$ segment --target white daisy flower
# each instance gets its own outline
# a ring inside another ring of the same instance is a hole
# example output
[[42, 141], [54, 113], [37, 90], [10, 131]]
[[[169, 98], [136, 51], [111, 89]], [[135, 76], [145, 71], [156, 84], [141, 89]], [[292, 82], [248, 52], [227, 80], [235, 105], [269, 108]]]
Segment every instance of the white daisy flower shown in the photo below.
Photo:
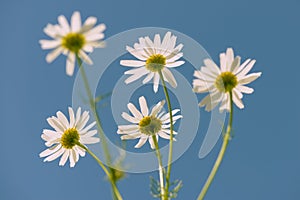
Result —
[[256, 61], [256, 60], [247, 59], [243, 64], [240, 64], [241, 58], [238, 56], [234, 57], [234, 53], [232, 48], [228, 48], [226, 53], [220, 53], [220, 68], [210, 59], [205, 59], [204, 62], [205, 65], [201, 69], [194, 72], [194, 76], [196, 77], [193, 82], [194, 91], [200, 93], [210, 92], [199, 104], [200, 107], [206, 106], [205, 110], [210, 111], [214, 109], [221, 101], [220, 112], [224, 110], [230, 111], [230, 92], [232, 92], [233, 101], [239, 109], [245, 108], [242, 101], [243, 93], [249, 94], [253, 93], [254, 89], [246, 86], [245, 85], [252, 82], [261, 76], [262, 72], [247, 74], [253, 67]]
[[[134, 139], [139, 138], [139, 142], [135, 146], [135, 148], [139, 148], [144, 145], [147, 140], [149, 140], [150, 145], [152, 149], [156, 149], [154, 143], [152, 136], [155, 135], [158, 141], [159, 136], [165, 139], [170, 139], [170, 118], [169, 113], [165, 113], [161, 111], [164, 105], [165, 101], [161, 101], [153, 107], [150, 113], [147, 104], [146, 100], [143, 96], [139, 98], [139, 104], [141, 112], [131, 103], [127, 105], [129, 110], [133, 116], [132, 116], [127, 113], [123, 112], [122, 115], [123, 118], [133, 124], [129, 125], [122, 125], [118, 126], [117, 134], [125, 134], [121, 136], [121, 140]], [[182, 115], [174, 115], [180, 111], [180, 109], [175, 109], [172, 111], [173, 119], [173, 125], [178, 119], [182, 118]], [[177, 132], [173, 131], [173, 134], [177, 135]]]
[[85, 63], [92, 65], [93, 63], [89, 56], [85, 53], [93, 52], [93, 49], [99, 47], [104, 47], [103, 41], [101, 41], [104, 37], [103, 32], [106, 28], [105, 24], [100, 24], [94, 27], [98, 19], [94, 17], [88, 17], [82, 26], [80, 14], [77, 10], [73, 14], [71, 18], [71, 23], [69, 24], [65, 16], [61, 15], [58, 18], [58, 23], [60, 23], [56, 25], [48, 24], [44, 29], [45, 33], [53, 39], [51, 40], [40, 40], [41, 48], [44, 49], [55, 49], [46, 56], [46, 60], [49, 64], [61, 54], [67, 55], [66, 66], [66, 71], [67, 75], [72, 76], [74, 71], [76, 56], [77, 54]]
[[44, 129], [41, 137], [45, 142], [45, 146], [50, 147], [39, 154], [40, 157], [45, 157], [44, 162], [48, 161], [48, 162], [52, 161], [61, 156], [62, 156], [59, 163], [60, 166], [64, 166], [68, 158], [70, 162], [70, 167], [74, 167], [76, 163], [79, 159], [79, 156], [84, 157], [85, 155], [85, 150], [76, 144], [80, 143], [81, 145], [98, 143], [100, 140], [96, 137], [92, 137], [97, 134], [97, 130], [90, 130], [96, 123], [95, 121], [87, 126], [86, 125], [89, 119], [89, 112], [85, 111], [81, 114], [81, 107], [78, 108], [75, 117], [73, 109], [69, 107], [69, 114], [70, 120], [68, 120], [64, 114], [60, 111], [56, 113], [57, 116], [48, 117], [47, 121], [54, 130]]
[[127, 51], [139, 60], [121, 60], [120, 63], [121, 65], [130, 67], [134, 67], [134, 69], [126, 71], [125, 74], [130, 74], [131, 76], [125, 80], [125, 83], [128, 84], [140, 78], [145, 75], [147, 75], [143, 81], [143, 85], [144, 84], [148, 83], [152, 78], [154, 83], [153, 88], [155, 92], [157, 92], [160, 78], [159, 72], [161, 72], [163, 76], [165, 81], [169, 82], [171, 86], [175, 88], [178, 85], [172, 73], [168, 68], [172, 68], [180, 66], [186, 62], [182, 61], [178, 61], [183, 55], [181, 51], [183, 44], [176, 45], [176, 41], [177, 37], [171, 34], [171, 32], [167, 32], [161, 42], [160, 34], [156, 34], [153, 41], [148, 37], [139, 37], [139, 43], [135, 43], [133, 47], [126, 46]]

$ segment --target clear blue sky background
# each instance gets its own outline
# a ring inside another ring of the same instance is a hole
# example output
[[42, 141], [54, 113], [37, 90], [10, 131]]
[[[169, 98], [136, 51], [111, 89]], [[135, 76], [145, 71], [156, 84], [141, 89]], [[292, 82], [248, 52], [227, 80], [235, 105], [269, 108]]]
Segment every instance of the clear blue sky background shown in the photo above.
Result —
[[[46, 52], [40, 49], [38, 40], [46, 37], [42, 30], [47, 23], [56, 23], [57, 15], [64, 14], [69, 18], [74, 10], [79, 10], [84, 18], [91, 15], [95, 16], [107, 25], [106, 37], [137, 27], [153, 26], [169, 28], [186, 34], [202, 44], [214, 60], [218, 60], [218, 54], [228, 47], [233, 47], [242, 58], [251, 57], [257, 60], [254, 71], [263, 71], [263, 76], [250, 86], [255, 87], [255, 94], [243, 98], [246, 108], [241, 111], [235, 108], [234, 125], [235, 138], [230, 142], [227, 154], [207, 196], [209, 200], [229, 199], [234, 200], [270, 199], [275, 200], [300, 200], [300, 135], [299, 131], [300, 111], [299, 105], [300, 97], [298, 90], [300, 69], [299, 65], [300, 27], [300, 2], [296, 0], [276, 1], [243, 0], [177, 1], [104, 1], [88, 0], [84, 1], [54, 0], [50, 1], [30, 0], [25, 1], [1, 0], [0, 5], [1, 42], [0, 55], [2, 63], [0, 69], [1, 112], [0, 116], [1, 130], [0, 200], [53, 200], [110, 199], [109, 185], [103, 178], [104, 174], [90, 156], [81, 159], [74, 169], [58, 166], [58, 161], [44, 164], [38, 155], [45, 147], [40, 137], [42, 129], [47, 127], [46, 118], [54, 114], [58, 110], [66, 111], [68, 106], [72, 104], [71, 99], [74, 77], [69, 78], [65, 74], [65, 60], [62, 56], [50, 65], [45, 62]], [[195, 199], [203, 184], [216, 157], [221, 143], [203, 160], [198, 159], [198, 152], [209, 122], [209, 114], [200, 108], [201, 118], [199, 133], [186, 153], [174, 164], [172, 177], [183, 179], [184, 186], [179, 194], [178, 199]], [[149, 176], [157, 176], [156, 172], [143, 174], [129, 174], [119, 185], [126, 200], [151, 199], [149, 192]], [[125, 69], [120, 67], [118, 71], [109, 71], [110, 75], [121, 76]], [[105, 129], [114, 133], [116, 126], [111, 123]], [[100, 92], [110, 91], [110, 88], [101, 88]], [[107, 106], [102, 113], [108, 112]]]

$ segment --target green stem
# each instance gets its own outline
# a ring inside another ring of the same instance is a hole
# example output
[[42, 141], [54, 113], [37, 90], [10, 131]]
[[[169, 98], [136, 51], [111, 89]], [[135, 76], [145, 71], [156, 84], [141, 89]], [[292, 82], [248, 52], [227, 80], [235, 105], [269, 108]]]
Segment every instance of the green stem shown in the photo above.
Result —
[[[79, 143], [76, 144], [88, 152], [97, 162], [103, 170], [109, 179], [111, 179], [111, 177], [110, 173], [105, 166], [97, 156], [85, 146], [83, 144]], [[111, 181], [113, 190], [114, 192], [114, 194], [118, 200], [122, 200], [123, 199], [115, 183]]]
[[164, 169], [162, 164], [162, 160], [158, 144], [157, 139], [155, 135], [152, 135], [152, 138], [155, 146], [157, 159], [158, 159], [159, 169], [159, 175], [160, 183], [161, 195], [161, 199], [164, 200], [165, 195], [164, 182]]
[[215, 176], [222, 161], [230, 139], [230, 133], [232, 128], [233, 112], [233, 106], [232, 93], [231, 91], [229, 92], [230, 98], [230, 115], [226, 132], [223, 138], [223, 143], [220, 151], [214, 165], [206, 182], [202, 189], [202, 190], [197, 199], [198, 200], [203, 200]]
[[[96, 104], [91, 91], [86, 74], [83, 66], [82, 65], [82, 61], [77, 54], [76, 57], [80, 70], [86, 91], [89, 99], [89, 103], [94, 117], [96, 121], [98, 131], [101, 141], [105, 156], [105, 157], [109, 167], [111, 163], [111, 159], [108, 148], [104, 132], [102, 128], [102, 125], [96, 108]], [[111, 174], [109, 179], [113, 188], [116, 187], [116, 183], [117, 181], [113, 173], [114, 173], [112, 168], [110, 166], [109, 168], [110, 174]], [[114, 194], [114, 199], [116, 196], [116, 194]]]
[[168, 109], [170, 117], [170, 136], [169, 149], [168, 162], [166, 178], [165, 195], [164, 199], [166, 199], [167, 200], [168, 198], [170, 183], [171, 166], [172, 160], [173, 141], [173, 128], [174, 130], [173, 124], [173, 120], [171, 104], [168, 91], [166, 85], [163, 75], [161, 70], [158, 72], [163, 85], [163, 88], [167, 103], [168, 107]]

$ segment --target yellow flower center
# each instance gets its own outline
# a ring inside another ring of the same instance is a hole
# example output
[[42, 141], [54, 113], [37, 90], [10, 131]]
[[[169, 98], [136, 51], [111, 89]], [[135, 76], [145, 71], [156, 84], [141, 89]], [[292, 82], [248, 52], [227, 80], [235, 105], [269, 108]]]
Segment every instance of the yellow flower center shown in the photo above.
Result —
[[148, 135], [153, 135], [157, 133], [161, 130], [162, 124], [161, 120], [153, 116], [145, 116], [139, 123], [139, 129], [141, 133]]
[[156, 54], [151, 56], [146, 60], [146, 67], [149, 71], [153, 72], [157, 72], [163, 69], [166, 64], [166, 57], [160, 54]]
[[60, 142], [64, 148], [68, 149], [72, 149], [79, 141], [80, 137], [78, 132], [76, 128], [70, 128], [65, 131], [64, 132], [61, 138], [61, 141]]
[[78, 33], [70, 33], [68, 34], [62, 38], [62, 46], [70, 51], [74, 53], [78, 53], [80, 49], [82, 49], [86, 41], [84, 36], [82, 34]]
[[217, 89], [221, 92], [228, 92], [232, 91], [233, 88], [237, 86], [238, 83], [237, 78], [232, 72], [222, 72], [217, 78], [215, 82], [215, 85]]

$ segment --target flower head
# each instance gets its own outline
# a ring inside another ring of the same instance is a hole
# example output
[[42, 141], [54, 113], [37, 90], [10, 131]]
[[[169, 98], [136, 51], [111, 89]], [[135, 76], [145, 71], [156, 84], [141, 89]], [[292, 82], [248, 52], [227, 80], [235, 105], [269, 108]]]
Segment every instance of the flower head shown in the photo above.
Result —
[[130, 67], [134, 67], [134, 69], [126, 71], [125, 74], [132, 75], [124, 81], [126, 84], [130, 83], [140, 78], [145, 75], [147, 75], [143, 81], [143, 85], [144, 84], [148, 83], [152, 78], [154, 83], [153, 88], [156, 93], [158, 90], [159, 78], [160, 80], [159, 72], [161, 72], [165, 80], [170, 83], [171, 86], [175, 88], [178, 85], [172, 73], [168, 68], [172, 68], [180, 66], [185, 63], [182, 61], [178, 61], [184, 54], [180, 52], [183, 47], [182, 43], [176, 46], [176, 41], [177, 37], [171, 34], [171, 32], [167, 32], [161, 42], [160, 34], [156, 34], [153, 41], [148, 37], [139, 37], [139, 43], [135, 43], [133, 47], [126, 46], [127, 51], [139, 60], [121, 60], [120, 63], [121, 65]]
[[233, 49], [228, 47], [226, 53], [220, 53], [220, 68], [210, 59], [205, 59], [204, 62], [205, 65], [201, 69], [194, 72], [194, 76], [196, 77], [193, 82], [194, 91], [200, 93], [210, 92], [199, 104], [201, 107], [206, 106], [206, 110], [209, 111], [213, 110], [221, 101], [221, 105], [219, 109], [221, 111], [230, 109], [230, 99], [229, 94], [231, 91], [232, 95], [233, 101], [240, 109], [245, 108], [242, 101], [243, 93], [250, 94], [254, 91], [253, 89], [244, 85], [252, 82], [261, 76], [261, 72], [248, 74], [248, 73], [253, 67], [256, 61], [254, 60], [248, 59], [242, 64], [240, 64], [241, 60], [239, 56], [234, 57]]
[[[165, 113], [161, 111], [164, 105], [165, 101], [161, 101], [155, 105], [152, 109], [150, 113], [147, 104], [146, 100], [143, 96], [139, 98], [140, 112], [131, 102], [127, 105], [129, 110], [133, 116], [130, 115], [124, 112], [122, 113], [122, 117], [126, 120], [134, 124], [128, 125], [122, 125], [118, 126], [117, 134], [125, 134], [121, 136], [122, 140], [139, 138], [139, 142], [135, 146], [135, 148], [139, 148], [144, 145], [147, 140], [149, 140], [150, 145], [153, 150], [155, 147], [154, 142], [152, 136], [155, 135], [158, 141], [159, 136], [165, 139], [170, 139], [170, 120], [169, 113]], [[172, 111], [173, 119], [173, 124], [183, 116], [175, 114], [181, 110], [179, 109], [175, 109]], [[174, 130], [172, 134], [177, 134]]]
[[69, 107], [69, 114], [70, 120], [68, 120], [64, 114], [60, 111], [55, 114], [58, 116], [53, 116], [48, 118], [47, 120], [50, 126], [52, 126], [54, 130], [44, 129], [41, 137], [45, 142], [45, 146], [50, 147], [39, 154], [40, 157], [45, 157], [44, 162], [48, 161], [49, 162], [54, 160], [62, 155], [59, 164], [60, 166], [64, 166], [68, 158], [70, 162], [70, 167], [74, 167], [80, 156], [82, 157], [85, 156], [85, 150], [78, 145], [79, 143], [83, 145], [86, 144], [92, 144], [97, 143], [100, 141], [98, 137], [93, 137], [97, 132], [97, 130], [89, 130], [97, 123], [94, 122], [87, 126], [86, 125], [89, 119], [89, 113], [85, 110], [81, 115], [81, 108], [78, 108], [75, 116], [73, 109]]
[[81, 21], [80, 13], [76, 11], [73, 14], [71, 18], [71, 23], [69, 24], [65, 16], [62, 15], [58, 17], [58, 23], [60, 23], [56, 25], [48, 24], [44, 29], [45, 33], [53, 39], [51, 40], [40, 40], [41, 48], [44, 49], [55, 49], [46, 56], [46, 60], [49, 64], [62, 53], [67, 56], [66, 65], [66, 71], [67, 75], [72, 76], [74, 71], [76, 56], [80, 58], [89, 65], [94, 64], [90, 58], [86, 53], [93, 52], [93, 49], [99, 47], [103, 47], [104, 45], [103, 41], [101, 41], [104, 37], [103, 32], [106, 28], [104, 24], [100, 24], [94, 27], [97, 21], [96, 17], [88, 17], [82, 26]]

